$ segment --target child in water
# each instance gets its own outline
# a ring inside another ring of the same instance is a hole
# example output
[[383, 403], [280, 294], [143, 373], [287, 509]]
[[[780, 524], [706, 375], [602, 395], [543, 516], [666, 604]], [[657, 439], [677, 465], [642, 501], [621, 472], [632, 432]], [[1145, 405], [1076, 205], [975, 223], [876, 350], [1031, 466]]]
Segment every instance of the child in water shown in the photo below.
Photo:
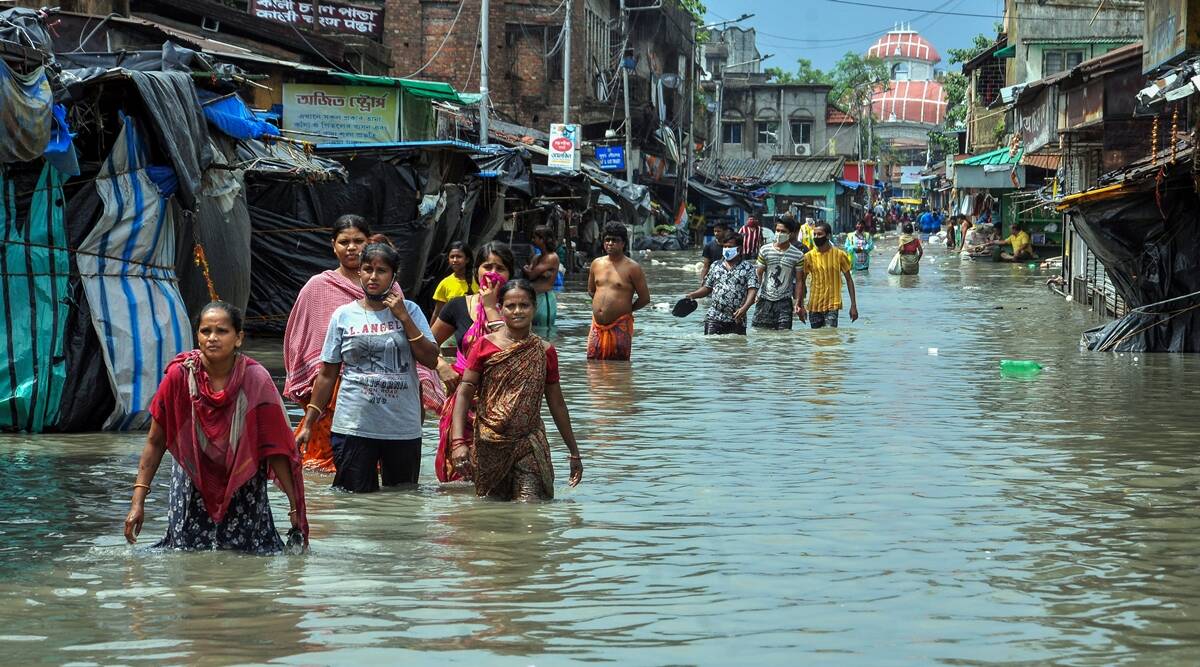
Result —
[[457, 241], [450, 244], [447, 257], [452, 273], [444, 278], [438, 285], [434, 292], [433, 299], [435, 303], [431, 321], [436, 322], [443, 308], [451, 299], [461, 296], [477, 293], [479, 288], [473, 276], [469, 251], [465, 243]]

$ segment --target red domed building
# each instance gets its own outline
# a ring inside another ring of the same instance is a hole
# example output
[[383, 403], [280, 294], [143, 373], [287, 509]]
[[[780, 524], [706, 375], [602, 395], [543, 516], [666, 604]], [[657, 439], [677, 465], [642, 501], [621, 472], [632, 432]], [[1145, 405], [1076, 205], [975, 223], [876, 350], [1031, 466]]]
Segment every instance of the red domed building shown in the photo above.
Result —
[[[871, 95], [876, 138], [901, 157], [900, 167], [910, 168], [893, 170], [893, 185], [911, 189], [919, 182], [914, 180], [915, 167], [925, 167], [929, 142], [929, 132], [944, 121], [946, 109], [945, 95], [935, 67], [942, 60], [937, 49], [918, 33], [906, 27], [900, 27], [882, 36], [868, 51], [866, 55], [881, 58], [889, 70], [890, 80], [887, 88], [880, 87]], [[901, 170], [908, 176], [901, 180]]]

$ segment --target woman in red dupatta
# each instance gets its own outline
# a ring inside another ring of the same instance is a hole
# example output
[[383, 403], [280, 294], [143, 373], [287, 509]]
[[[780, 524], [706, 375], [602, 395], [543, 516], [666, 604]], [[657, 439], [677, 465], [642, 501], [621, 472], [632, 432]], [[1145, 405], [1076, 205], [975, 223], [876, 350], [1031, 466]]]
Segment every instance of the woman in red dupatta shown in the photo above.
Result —
[[255, 554], [279, 553], [285, 547], [275, 527], [267, 495], [269, 473], [289, 500], [289, 544], [309, 541], [300, 460], [282, 401], [266, 368], [241, 353], [243, 314], [235, 306], [215, 301], [202, 309], [197, 334], [200, 349], [180, 354], [169, 365], [150, 407], [153, 423], [140, 459], [131, 507], [125, 523], [125, 537], [134, 544], [144, 521], [144, 502], [165, 452], [169, 450], [175, 462], [168, 499], [167, 534], [154, 547], [193, 550], [229, 549]]
[[556, 426], [570, 452], [570, 486], [576, 486], [582, 479], [583, 466], [559, 383], [557, 352], [554, 347], [530, 332], [537, 293], [525, 279], [507, 282], [499, 291], [504, 328], [486, 336], [473, 347], [459, 389], [453, 418], [452, 441], [455, 445], [466, 441], [467, 408], [477, 396], [473, 446], [469, 466], [477, 495], [503, 500], [535, 500], [552, 498], [554, 474], [541, 409], [542, 398], [546, 399]]
[[[361, 298], [363, 290], [359, 277], [361, 251], [372, 238], [366, 220], [359, 215], [348, 214], [338, 217], [333, 226], [332, 248], [340, 266], [335, 270], [327, 270], [311, 278], [301, 290], [289, 316], [285, 332], [283, 350], [286, 375], [283, 395], [303, 407], [310, 402], [314, 383], [322, 366], [320, 354], [333, 313], [341, 306]], [[338, 387], [334, 386], [334, 393], [328, 408], [312, 428], [310, 439], [304, 452], [304, 467], [313, 471], [331, 473], [335, 471], [331, 446], [331, 427]], [[421, 385], [422, 405], [426, 411], [439, 412], [446, 398], [442, 382], [434, 371], [418, 364], [418, 377]], [[403, 296], [402, 290], [397, 286], [392, 290]]]

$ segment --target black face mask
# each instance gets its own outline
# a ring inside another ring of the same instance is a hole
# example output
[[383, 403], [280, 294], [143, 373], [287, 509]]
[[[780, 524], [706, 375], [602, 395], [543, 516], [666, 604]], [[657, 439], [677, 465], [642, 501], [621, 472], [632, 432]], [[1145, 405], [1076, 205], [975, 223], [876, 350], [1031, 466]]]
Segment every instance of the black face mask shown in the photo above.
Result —
[[815, 244], [818, 246], [823, 247], [829, 243], [829, 237], [814, 237], [813, 239]]
[[388, 296], [388, 291], [386, 291], [382, 294], [376, 295], [369, 294], [364, 287], [363, 290], [365, 299], [369, 301], [381, 302]]

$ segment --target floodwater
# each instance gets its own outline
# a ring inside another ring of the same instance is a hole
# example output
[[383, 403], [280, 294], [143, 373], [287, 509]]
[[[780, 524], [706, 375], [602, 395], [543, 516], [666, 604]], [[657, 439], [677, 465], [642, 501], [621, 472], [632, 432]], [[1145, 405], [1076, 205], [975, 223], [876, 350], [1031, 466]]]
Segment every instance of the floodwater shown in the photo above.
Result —
[[[584, 363], [587, 304], [579, 292], [564, 296], [558, 337], [566, 394], [585, 459], [584, 483], [566, 488], [566, 451], [552, 435], [559, 476], [557, 500], [539, 506], [478, 501], [463, 488], [441, 489], [432, 476], [432, 432], [419, 488], [362, 496], [333, 493], [322, 476], [307, 477], [313, 541], [309, 556], [260, 558], [220, 553], [154, 553], [146, 547], [164, 532], [166, 461], [149, 502], [142, 546], [126, 547], [120, 534], [141, 443], [140, 435], [0, 436], [0, 661], [6, 664], [399, 664], [550, 665], [577, 663], [643, 665], [1169, 664], [1200, 663], [1200, 494], [1193, 410], [1200, 358], [1080, 353], [1077, 339], [1092, 317], [1047, 292], [1036, 267], [961, 262], [934, 249], [917, 277], [886, 276], [887, 251], [858, 279], [862, 319], [837, 329], [707, 339], [700, 335], [702, 310], [681, 321], [656, 308], [640, 314], [633, 365]], [[694, 252], [645, 259], [656, 304], [672, 302], [696, 283]], [[1033, 380], [1000, 377], [1000, 358], [1036, 359], [1048, 368]], [[261, 357], [278, 360], [270, 342], [259, 342]]]

